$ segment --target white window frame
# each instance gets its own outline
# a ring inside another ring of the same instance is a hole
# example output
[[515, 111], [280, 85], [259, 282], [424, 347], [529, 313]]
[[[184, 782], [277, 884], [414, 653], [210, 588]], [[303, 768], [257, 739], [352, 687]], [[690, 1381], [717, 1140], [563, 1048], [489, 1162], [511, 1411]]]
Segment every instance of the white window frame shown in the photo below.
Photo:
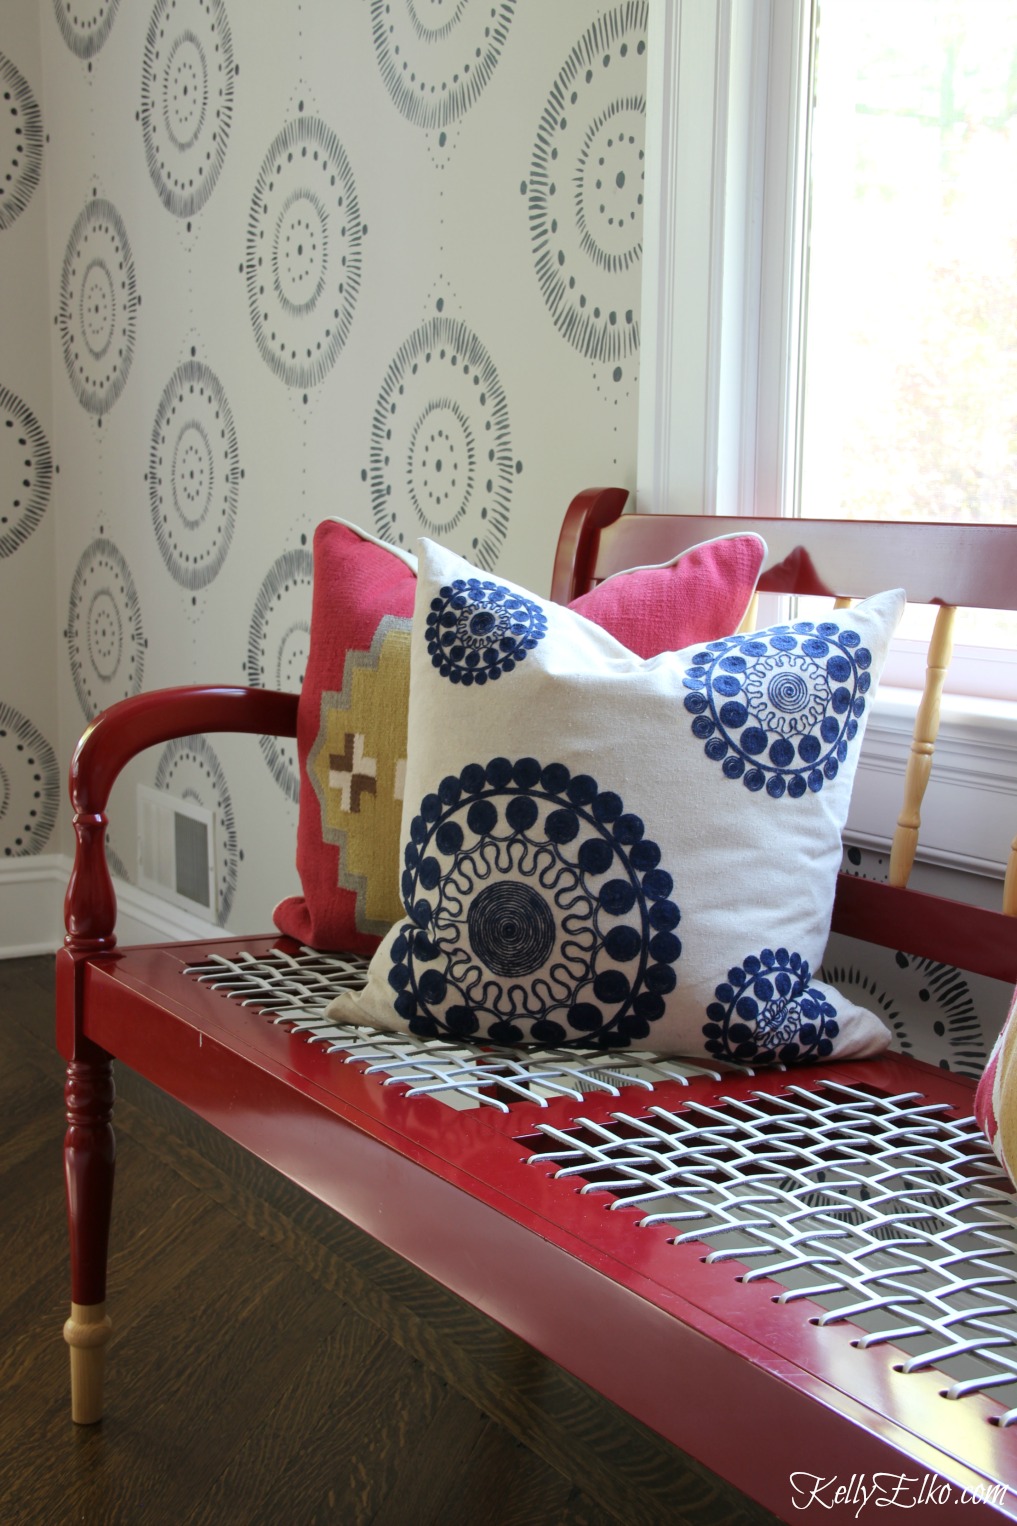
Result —
[[[813, 0], [651, 0], [648, 45], [646, 173], [636, 505], [640, 512], [779, 514], [792, 503], [801, 447], [797, 363], [803, 296], [801, 273], [809, 68], [804, 67], [813, 44]], [[946, 700], [938, 750], [950, 767], [935, 769], [925, 804], [921, 854], [928, 863], [1001, 879], [1010, 840], [1001, 824], [1017, 822], [1017, 706], [976, 699]], [[918, 692], [887, 687], [888, 672], [868, 730], [848, 828], [855, 841], [878, 850], [888, 845]]]
[[801, 57], [811, 46], [811, 0], [658, 0], [651, 6], [648, 44], [646, 194], [644, 218], [643, 303], [637, 503], [642, 511], [780, 513], [795, 472], [798, 425], [788, 357], [797, 353], [802, 294], [799, 281], [802, 228], [788, 213], [801, 206], [807, 149], [798, 124], [808, 120], [794, 85], [807, 77]]

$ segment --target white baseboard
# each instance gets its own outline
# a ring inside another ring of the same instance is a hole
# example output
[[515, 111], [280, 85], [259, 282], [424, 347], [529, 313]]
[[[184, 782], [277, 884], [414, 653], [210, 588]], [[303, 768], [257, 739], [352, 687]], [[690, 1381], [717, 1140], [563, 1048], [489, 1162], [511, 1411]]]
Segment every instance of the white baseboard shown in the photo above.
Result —
[[[14, 859], [0, 864], [0, 959], [32, 956], [56, 952], [63, 942], [63, 901], [72, 864], [67, 855], [53, 854]], [[124, 946], [141, 943], [205, 939], [224, 935], [221, 927], [120, 880], [115, 883], [118, 911], [116, 928], [118, 944]]]
[[70, 868], [70, 860], [63, 855], [41, 854], [35, 856], [13, 859], [0, 863], [0, 958], [26, 957], [54, 952], [63, 939], [62, 904]]

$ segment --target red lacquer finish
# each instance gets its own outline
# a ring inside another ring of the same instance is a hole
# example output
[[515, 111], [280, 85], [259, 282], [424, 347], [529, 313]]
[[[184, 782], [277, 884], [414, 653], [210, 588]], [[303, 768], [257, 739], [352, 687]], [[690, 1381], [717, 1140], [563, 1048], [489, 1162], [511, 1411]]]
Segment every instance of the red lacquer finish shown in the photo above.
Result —
[[[994, 1477], [1017, 1476], [1017, 1435], [987, 1425], [992, 1401], [966, 1400], [962, 1413], [939, 1397], [942, 1380], [936, 1373], [900, 1375], [895, 1348], [856, 1350], [848, 1327], [819, 1328], [808, 1319], [815, 1306], [775, 1304], [773, 1284], [739, 1282], [740, 1266], [707, 1267], [700, 1245], [675, 1246], [666, 1227], [633, 1232], [631, 1213], [605, 1211], [608, 1200], [524, 1163], [527, 1142], [540, 1124], [567, 1128], [577, 1115], [595, 1124], [616, 1114], [750, 1096], [808, 1082], [813, 1072], [658, 1086], [651, 1098], [586, 1096], [580, 1106], [564, 1098], [510, 1110], [453, 1113], [429, 1097], [411, 1099], [354, 1065], [344, 1065], [259, 1015], [225, 1001], [180, 973], [212, 950], [205, 946], [129, 950], [96, 977], [91, 1035], [224, 1132], [542, 1351], [776, 1513], [788, 1514], [790, 1470], [912, 1472], [918, 1466], [972, 1491]], [[922, 1090], [929, 1099], [969, 1112], [972, 1083], [917, 1062], [898, 1058], [837, 1066], [836, 1080], [893, 1092]], [[222, 952], [262, 952], [273, 940], [221, 943]]]
[[106, 1295], [106, 1271], [114, 1180], [115, 1140], [111, 1121], [115, 1095], [111, 1060], [96, 1050], [97, 1059], [72, 1061], [68, 1064], [65, 1095], [67, 1125], [64, 1147], [64, 1158], [71, 1260], [72, 1302], [83, 1305], [102, 1304]]
[[834, 931], [884, 947], [905, 950], [911, 955], [973, 971], [1009, 983], [1017, 984], [1017, 919], [997, 911], [909, 889], [900, 888], [842, 873], [838, 878], [832, 925]]
[[[936, 1371], [902, 1374], [894, 1346], [855, 1348], [851, 1326], [813, 1323], [814, 1305], [776, 1302], [776, 1284], [740, 1281], [736, 1263], [705, 1265], [703, 1245], [673, 1245], [674, 1227], [634, 1228], [630, 1210], [607, 1211], [610, 1199], [527, 1162], [540, 1126], [606, 1122], [616, 1113], [688, 1107], [833, 1080], [886, 1093], [914, 1093], [968, 1116], [973, 1083], [900, 1056], [794, 1073], [657, 1086], [653, 1092], [517, 1103], [506, 1115], [489, 1108], [455, 1112], [429, 1096], [416, 1098], [197, 983], [184, 969], [218, 950], [230, 955], [294, 946], [275, 938], [122, 950], [115, 948], [115, 898], [102, 853], [110, 786], [123, 764], [143, 748], [197, 732], [227, 730], [295, 736], [297, 698], [255, 690], [208, 688], [141, 696], [113, 707], [88, 728], [71, 768], [78, 848], [67, 902], [67, 945], [58, 957], [58, 1042], [68, 1069], [66, 1157], [75, 1303], [102, 1303], [113, 1170], [111, 1055], [127, 1064], [644, 1422], [782, 1519], [800, 1520], [788, 1474], [937, 1476], [959, 1492], [937, 1519], [972, 1519], [959, 1491], [1017, 1477], [1017, 1433], [988, 1424], [999, 1408], [990, 1397], [947, 1403]], [[994, 607], [1017, 606], [1017, 527], [876, 526], [753, 519], [770, 547], [765, 588], [862, 596], [901, 578], [918, 599]], [[1017, 981], [1017, 921], [995, 913], [842, 875], [833, 924], [842, 933]], [[621, 566], [665, 561], [697, 541], [748, 527], [745, 520], [624, 514], [625, 491], [601, 488], [578, 495], [564, 520], [554, 572], [553, 597], [569, 601]], [[857, 1519], [858, 1503], [822, 1501], [811, 1508], [831, 1523]], [[1017, 1498], [1010, 1493], [978, 1518], [1017, 1519]]]
[[618, 519], [623, 511], [629, 495], [626, 490], [614, 488], [584, 489], [570, 503], [559, 535], [551, 583], [551, 598], [560, 603], [568, 603], [580, 594], [588, 592], [593, 585], [600, 530]]
[[995, 609], [1017, 609], [1017, 592], [1013, 572], [1017, 557], [1017, 525], [958, 525], [931, 523], [651, 514], [621, 514], [621, 506], [599, 493], [593, 505], [580, 496], [571, 505], [566, 523], [575, 552], [571, 579], [565, 573], [566, 557], [554, 585], [554, 597], [569, 602], [608, 575], [628, 567], [666, 561], [705, 538], [754, 530], [767, 542], [769, 552], [758, 584], [763, 592], [863, 597], [893, 586], [906, 585], [911, 602]]
[[69, 781], [76, 842], [75, 860], [65, 901], [66, 945], [77, 952], [99, 952], [115, 946], [116, 900], [105, 857], [106, 808], [113, 782], [129, 760], [145, 749], [188, 734], [223, 731], [295, 737], [298, 696], [274, 691], [237, 687], [207, 686], [174, 688], [142, 694], [120, 701], [95, 718], [83, 735], [72, 758]]
[[84, 733], [71, 762], [69, 783], [76, 843], [74, 863], [65, 900], [65, 948], [57, 959], [58, 1043], [68, 1062], [65, 1093], [67, 1123], [64, 1158], [71, 1263], [72, 1303], [89, 1306], [104, 1302], [116, 1143], [112, 1123], [114, 1088], [111, 1055], [86, 1036], [92, 957], [111, 954], [115, 947], [116, 898], [105, 857], [106, 808], [113, 783], [124, 765], [140, 751], [176, 737], [207, 731], [234, 731], [295, 736], [297, 696], [255, 689], [203, 687], [163, 690], [126, 699], [99, 715]]

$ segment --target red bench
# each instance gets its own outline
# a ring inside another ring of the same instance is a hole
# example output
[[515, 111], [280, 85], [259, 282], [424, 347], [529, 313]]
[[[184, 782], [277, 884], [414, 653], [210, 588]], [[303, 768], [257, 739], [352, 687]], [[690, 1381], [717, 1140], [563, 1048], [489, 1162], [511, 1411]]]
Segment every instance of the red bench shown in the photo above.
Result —
[[[961, 1504], [965, 1490], [1001, 1518], [1017, 1518], [1017, 1329], [1017, 1216], [972, 1114], [973, 1081], [902, 1056], [785, 1071], [720, 1075], [634, 1055], [531, 1056], [331, 1027], [320, 1014], [339, 982], [360, 983], [365, 962], [318, 955], [276, 936], [120, 949], [115, 942], [116, 902], [103, 851], [108, 795], [120, 768], [141, 749], [197, 732], [229, 731], [295, 736], [297, 696], [233, 688], [187, 688], [129, 698], [97, 718], [81, 741], [70, 771], [78, 850], [66, 904], [67, 944], [58, 956], [58, 1044], [68, 1063], [66, 1162], [72, 1265], [71, 1358], [74, 1419], [87, 1424], [101, 1417], [108, 1235], [113, 1185], [113, 1059], [129, 1066], [570, 1371], [775, 1515], [796, 1520], [807, 1505], [831, 1520], [856, 1518], [864, 1489], [905, 1474], [922, 1505]], [[1017, 609], [1017, 528], [755, 520], [770, 549], [762, 590], [857, 597], [903, 580], [913, 601]], [[837, 932], [1017, 983], [1017, 877], [1011, 863], [999, 912], [906, 888], [935, 731], [940, 659], [949, 642], [941, 617], [887, 884], [842, 874], [833, 919]], [[586, 491], [571, 504], [559, 539], [552, 596], [567, 601], [616, 568], [659, 561], [708, 536], [747, 527], [745, 520], [622, 514], [623, 491]]]

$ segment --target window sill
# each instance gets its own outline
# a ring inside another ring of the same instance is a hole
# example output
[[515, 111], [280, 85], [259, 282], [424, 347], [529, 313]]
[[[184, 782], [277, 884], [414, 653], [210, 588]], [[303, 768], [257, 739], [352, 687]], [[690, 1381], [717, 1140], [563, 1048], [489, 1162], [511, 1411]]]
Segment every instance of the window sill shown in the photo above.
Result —
[[[922, 813], [917, 862], [1001, 882], [1017, 822], [1017, 702], [946, 695], [941, 705], [941, 723]], [[883, 686], [873, 706], [859, 763], [845, 838], [849, 843], [886, 854], [901, 807], [904, 776], [920, 694], [916, 691]]]

